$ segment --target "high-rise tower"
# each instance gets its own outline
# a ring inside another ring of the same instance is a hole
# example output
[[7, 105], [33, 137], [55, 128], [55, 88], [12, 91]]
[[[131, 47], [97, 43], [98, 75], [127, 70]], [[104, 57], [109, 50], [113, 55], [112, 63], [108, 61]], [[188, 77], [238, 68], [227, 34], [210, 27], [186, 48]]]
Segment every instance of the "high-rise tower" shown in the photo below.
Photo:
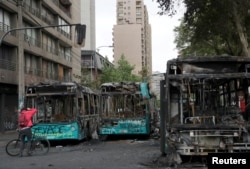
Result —
[[152, 60], [151, 37], [151, 26], [148, 21], [148, 12], [143, 0], [117, 0], [116, 8], [116, 12], [117, 22], [113, 29], [114, 57], [114, 63], [116, 64], [123, 54], [125, 58], [130, 64], [136, 66], [132, 73], [138, 75], [139, 73], [144, 67], [147, 68], [148, 74], [149, 76], [152, 72]]

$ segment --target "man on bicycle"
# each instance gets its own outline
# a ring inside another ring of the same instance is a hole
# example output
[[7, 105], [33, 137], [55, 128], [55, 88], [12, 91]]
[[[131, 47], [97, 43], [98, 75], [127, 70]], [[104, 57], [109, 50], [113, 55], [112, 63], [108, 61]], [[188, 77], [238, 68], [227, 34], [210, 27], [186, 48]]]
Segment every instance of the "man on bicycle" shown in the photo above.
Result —
[[30, 151], [31, 143], [32, 133], [31, 128], [33, 125], [32, 119], [35, 113], [37, 113], [37, 109], [35, 108], [22, 108], [20, 113], [19, 116], [19, 120], [18, 120], [21, 143], [20, 152], [20, 157], [24, 156], [23, 155], [23, 152], [25, 144], [25, 137], [27, 140], [27, 155], [29, 156], [31, 155]]

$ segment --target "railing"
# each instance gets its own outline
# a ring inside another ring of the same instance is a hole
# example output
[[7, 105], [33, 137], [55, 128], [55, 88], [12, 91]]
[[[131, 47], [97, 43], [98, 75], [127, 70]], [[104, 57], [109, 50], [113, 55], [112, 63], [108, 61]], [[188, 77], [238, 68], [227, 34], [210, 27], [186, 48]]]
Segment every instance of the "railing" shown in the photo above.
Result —
[[0, 68], [3, 69], [14, 71], [16, 71], [17, 63], [16, 62], [12, 62], [8, 60], [6, 60], [0, 59]]
[[40, 9], [33, 8], [28, 4], [24, 2], [23, 6], [25, 10], [31, 13], [42, 20], [48, 24], [54, 24], [54, 19], [47, 16], [42, 15], [40, 11], [38, 10]]
[[65, 12], [65, 14], [69, 16], [70, 18], [71, 16], [70, 11], [65, 8], [62, 4], [60, 4], [59, 0], [52, 0], [53, 3], [57, 6], [64, 12]]
[[45, 78], [54, 80], [63, 81], [71, 81], [71, 77], [65, 77], [59, 76], [59, 74], [54, 72], [46, 71], [40, 69], [29, 67], [25, 67], [25, 74], [33, 75], [36, 76]]
[[83, 62], [82, 60], [81, 66], [84, 68], [94, 68], [94, 64], [93, 61], [89, 60], [84, 60]]
[[57, 50], [56, 48], [44, 43], [41, 43], [41, 41], [39, 41], [32, 37], [25, 34], [24, 39], [24, 41], [28, 43], [30, 45], [42, 48], [43, 49], [50, 53], [52, 53], [52, 54], [61, 56], [61, 57], [70, 62], [72, 62], [71, 54], [66, 56], [66, 54], [62, 52], [59, 52], [58, 48]]
[[[5, 32], [7, 32], [12, 29], [11, 28], [10, 26], [5, 24], [2, 22], [0, 22], [0, 31]], [[16, 33], [14, 32], [10, 32], [11, 35], [16, 36]]]
[[[55, 18], [50, 18], [52, 17], [42, 15], [40, 11], [39, 10], [39, 9], [32, 8], [29, 4], [25, 3], [24, 4], [24, 9], [25, 9], [31, 13], [45, 22], [49, 25], [51, 25], [55, 24]], [[69, 39], [71, 39], [71, 35], [68, 33], [64, 31], [59, 28], [57, 28], [57, 31], [61, 33], [63, 35]], [[67, 12], [70, 13], [67, 10], [62, 7], [62, 9], [66, 14]], [[59, 3], [58, 0], [57, 2]], [[56, 2], [55, 4], [57, 4]]]
[[38, 47], [41, 47], [41, 42], [36, 39], [31, 37], [31, 36], [26, 35], [28, 34], [24, 34], [24, 41], [26, 42], [30, 45]]

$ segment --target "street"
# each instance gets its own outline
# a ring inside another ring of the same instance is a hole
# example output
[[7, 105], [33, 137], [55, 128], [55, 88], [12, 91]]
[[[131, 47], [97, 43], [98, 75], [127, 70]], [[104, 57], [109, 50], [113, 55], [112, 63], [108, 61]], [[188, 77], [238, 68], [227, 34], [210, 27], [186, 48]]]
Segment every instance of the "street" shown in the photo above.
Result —
[[160, 150], [160, 139], [131, 139], [133, 138], [127, 139], [122, 138], [120, 139], [109, 139], [105, 141], [96, 140], [84, 141], [77, 143], [63, 143], [59, 142], [53, 143], [48, 154], [43, 156], [15, 157], [8, 156], [5, 151], [5, 144], [11, 139], [16, 138], [15, 133], [9, 133], [11, 134], [0, 135], [0, 169], [143, 169], [175, 169], [173, 168], [184, 169], [194, 168], [199, 169], [207, 169], [203, 164], [192, 161], [191, 163], [184, 163], [180, 165], [169, 167], [167, 163], [169, 162], [167, 158], [162, 156]]
[[80, 143], [76, 145], [64, 146], [53, 146], [48, 154], [44, 156], [18, 157], [11, 157], [6, 154], [3, 146], [1, 147], [0, 154], [0, 169], [43, 169], [47, 168], [56, 169], [97, 169], [101, 168], [114, 169], [128, 169], [151, 168], [156, 168], [152, 163], [155, 158], [160, 156], [159, 145], [159, 140], [148, 139], [150, 140], [111, 140], [102, 142], [97, 140], [91, 141], [85, 141]]

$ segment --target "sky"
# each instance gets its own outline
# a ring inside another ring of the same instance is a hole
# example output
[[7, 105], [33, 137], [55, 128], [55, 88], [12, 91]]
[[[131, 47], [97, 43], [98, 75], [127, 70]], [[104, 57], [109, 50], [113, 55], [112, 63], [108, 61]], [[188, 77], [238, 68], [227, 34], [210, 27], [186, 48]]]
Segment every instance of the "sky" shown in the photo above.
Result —
[[[175, 36], [173, 30], [180, 23], [179, 19], [182, 17], [184, 9], [178, 7], [178, 14], [172, 17], [166, 15], [162, 16], [156, 13], [160, 11], [156, 0], [144, 0], [144, 4], [147, 6], [149, 18], [149, 24], [151, 24], [152, 34], [151, 36], [152, 40], [152, 66], [153, 72], [157, 71], [161, 73], [166, 73], [166, 66], [167, 60], [172, 59], [177, 57], [178, 52], [175, 47], [174, 40]], [[99, 53], [105, 57], [106, 55], [112, 63], [113, 59], [113, 49], [110, 47], [100, 47], [103, 46], [112, 46], [113, 41], [112, 31], [113, 27], [116, 23], [116, 0], [96, 0], [96, 48], [99, 48]]]

